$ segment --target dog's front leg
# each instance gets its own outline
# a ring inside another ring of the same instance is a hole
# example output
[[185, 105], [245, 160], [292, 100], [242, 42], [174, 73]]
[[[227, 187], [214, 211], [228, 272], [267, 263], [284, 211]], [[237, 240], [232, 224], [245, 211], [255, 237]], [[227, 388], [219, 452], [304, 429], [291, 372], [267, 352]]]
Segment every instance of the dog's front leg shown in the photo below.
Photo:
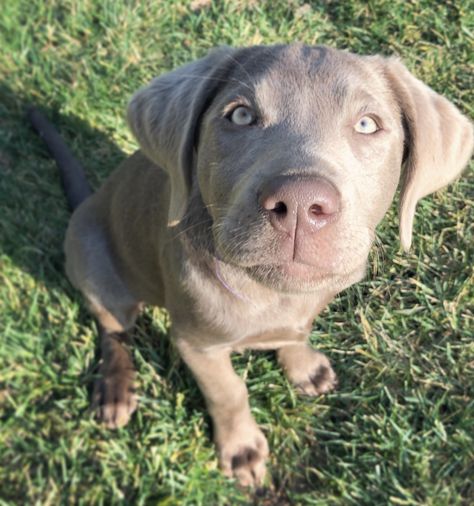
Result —
[[127, 424], [137, 405], [134, 382], [135, 378], [135, 370], [128, 345], [130, 340], [127, 332], [112, 332], [107, 330], [99, 324], [99, 330], [101, 342], [101, 364], [98, 378], [95, 382], [93, 396], [93, 407], [97, 412], [99, 418], [108, 428], [120, 428]]
[[277, 352], [278, 360], [289, 380], [299, 392], [307, 395], [314, 396], [326, 393], [334, 389], [337, 383], [337, 378], [327, 357], [322, 353], [313, 349], [307, 342], [281, 347]]
[[[99, 419], [109, 428], [119, 428], [126, 425], [137, 406], [137, 401], [135, 391], [135, 370], [129, 347], [130, 341], [129, 332], [133, 325], [141, 307], [141, 303], [135, 303], [125, 299], [127, 303], [121, 305], [116, 303], [113, 310], [109, 310], [95, 299], [86, 294], [89, 304], [89, 310], [96, 316], [100, 338], [101, 363], [98, 376], [94, 384], [94, 389], [92, 399], [92, 409], [96, 412]], [[113, 294], [117, 297], [117, 291]]]
[[183, 339], [177, 341], [177, 346], [182, 357], [193, 373], [205, 398], [207, 406], [213, 421], [214, 437], [218, 452], [220, 465], [224, 473], [228, 476], [234, 476], [244, 486], [254, 486], [262, 484], [265, 474], [265, 462], [268, 455], [268, 447], [266, 439], [253, 418], [250, 412], [247, 389], [243, 381], [234, 371], [231, 363], [229, 350], [207, 351], [198, 351]]

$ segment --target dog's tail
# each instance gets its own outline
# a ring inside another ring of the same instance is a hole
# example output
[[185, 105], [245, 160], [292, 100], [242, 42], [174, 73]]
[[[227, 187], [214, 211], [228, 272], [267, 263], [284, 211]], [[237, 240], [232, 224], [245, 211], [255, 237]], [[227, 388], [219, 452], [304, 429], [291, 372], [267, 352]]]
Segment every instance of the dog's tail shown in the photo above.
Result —
[[32, 107], [27, 110], [27, 117], [38, 134], [44, 141], [50, 153], [55, 160], [59, 169], [62, 184], [70, 210], [76, 209], [88, 196], [92, 194], [92, 190], [88, 182], [82, 165], [77, 161], [68, 147], [53, 125], [35, 108]]

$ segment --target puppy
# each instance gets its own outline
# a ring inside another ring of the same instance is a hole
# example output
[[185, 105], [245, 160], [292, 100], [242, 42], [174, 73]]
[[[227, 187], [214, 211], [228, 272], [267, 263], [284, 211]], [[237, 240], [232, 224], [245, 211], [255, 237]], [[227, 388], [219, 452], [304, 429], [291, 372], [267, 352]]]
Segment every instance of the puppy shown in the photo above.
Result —
[[244, 485], [259, 485], [264, 480], [267, 441], [251, 415], [245, 383], [233, 372], [229, 354], [245, 349], [277, 349], [278, 360], [291, 382], [304, 394], [317, 395], [333, 389], [336, 378], [327, 358], [307, 345], [313, 319], [340, 291], [363, 278], [376, 227], [386, 213], [400, 181], [400, 236], [403, 249], [409, 249], [417, 200], [449, 184], [466, 166], [473, 148], [473, 125], [449, 102], [416, 79], [397, 59], [356, 55], [324, 47], [284, 46], [216, 49], [203, 58], [153, 80], [133, 96], [128, 109], [128, 121], [141, 149], [128, 159], [91, 195], [83, 173], [51, 126], [34, 110], [30, 117], [58, 161], [71, 207], [75, 207], [65, 241], [66, 269], [69, 279], [83, 294], [100, 327], [102, 362], [94, 396], [102, 420], [110, 427], [124, 426], [137, 406], [133, 391], [134, 369], [127, 345], [129, 333], [143, 304], [166, 306], [172, 318], [172, 340], [199, 384], [211, 416], [221, 469]]

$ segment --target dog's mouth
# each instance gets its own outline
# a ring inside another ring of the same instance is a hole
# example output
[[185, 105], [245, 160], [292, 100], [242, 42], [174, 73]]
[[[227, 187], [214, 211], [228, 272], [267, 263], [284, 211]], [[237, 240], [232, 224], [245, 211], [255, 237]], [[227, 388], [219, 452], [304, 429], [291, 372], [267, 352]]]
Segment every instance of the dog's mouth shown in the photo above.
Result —
[[229, 265], [244, 272], [253, 280], [271, 289], [288, 293], [307, 293], [317, 291], [321, 289], [347, 286], [347, 280], [352, 278], [356, 272], [365, 272], [366, 255], [356, 255], [355, 247], [352, 252], [351, 261], [347, 261], [346, 255], [347, 251], [333, 247], [332, 255], [324, 254], [314, 256], [310, 258], [290, 258], [286, 255], [262, 255], [255, 251], [248, 255], [223, 256], [217, 255], [217, 261]]
[[363, 235], [359, 226], [357, 235], [341, 231], [341, 226], [326, 227], [309, 237], [288, 237], [278, 233], [258, 221], [250, 221], [244, 229], [242, 222], [235, 226], [231, 219], [213, 227], [214, 243], [213, 255], [220, 261], [244, 272], [252, 279], [265, 286], [277, 290], [288, 292], [309, 292], [332, 286], [339, 286], [365, 265], [371, 242], [368, 227]]
[[250, 266], [245, 269], [251, 276], [255, 278], [272, 280], [281, 279], [286, 280], [287, 284], [293, 281], [296, 285], [302, 282], [307, 283], [311, 282], [316, 283], [335, 276], [335, 273], [319, 268], [318, 266], [302, 262], [290, 260], [278, 263], [261, 264]]
[[[311, 292], [326, 286], [336, 279], [334, 274], [327, 272], [322, 272], [313, 266], [296, 262], [286, 262], [278, 264], [261, 264], [244, 267], [233, 265], [234, 268], [242, 269], [253, 280], [269, 288], [284, 292], [293, 293]], [[216, 278], [220, 281], [221, 285], [236, 297], [243, 300], [249, 299], [237, 286], [233, 286], [229, 279], [227, 279], [225, 269], [222, 267], [226, 264], [216, 258], [215, 260], [214, 271]]]
[[290, 279], [294, 279], [297, 282], [303, 280], [310, 280], [315, 281], [326, 279], [338, 275], [340, 270], [341, 265], [338, 261], [338, 254], [334, 252], [332, 257], [325, 255], [309, 257], [309, 255], [301, 255], [297, 250], [295, 255], [287, 251], [261, 252], [261, 248], [243, 252], [241, 250], [239, 255], [229, 255], [217, 253], [218, 259], [235, 267], [247, 271], [253, 278], [274, 278], [278, 277]]

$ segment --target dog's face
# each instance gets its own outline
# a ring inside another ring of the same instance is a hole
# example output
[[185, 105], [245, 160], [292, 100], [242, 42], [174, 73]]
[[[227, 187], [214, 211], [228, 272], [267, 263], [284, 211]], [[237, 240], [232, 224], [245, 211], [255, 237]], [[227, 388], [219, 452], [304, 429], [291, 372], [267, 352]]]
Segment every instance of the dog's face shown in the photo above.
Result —
[[240, 50], [222, 49], [201, 60], [156, 80], [133, 98], [129, 111], [130, 123], [146, 154], [169, 171], [172, 185], [170, 221], [180, 221], [187, 207], [191, 185], [199, 194], [201, 204], [209, 215], [210, 235], [217, 258], [245, 270], [254, 279], [279, 290], [297, 292], [340, 286], [365, 264], [377, 225], [390, 205], [400, 178], [402, 163], [406, 158], [405, 178], [402, 187], [401, 234], [404, 246], [409, 247], [415, 205], [418, 199], [451, 181], [467, 161], [472, 147], [472, 128], [454, 107], [417, 80], [398, 62], [375, 57], [362, 57], [328, 48], [293, 46], [256, 47]]
[[303, 51], [296, 45], [280, 49], [269, 58], [267, 48], [259, 48], [256, 52], [239, 55], [201, 122], [197, 155], [197, 178], [202, 198], [212, 219], [212, 231], [218, 256], [224, 261], [243, 268], [257, 280], [286, 291], [312, 290], [346, 277], [364, 265], [374, 236], [374, 229], [390, 205], [399, 180], [404, 138], [400, 109], [382, 77], [376, 74], [368, 63], [350, 54], [323, 48], [308, 48]]

